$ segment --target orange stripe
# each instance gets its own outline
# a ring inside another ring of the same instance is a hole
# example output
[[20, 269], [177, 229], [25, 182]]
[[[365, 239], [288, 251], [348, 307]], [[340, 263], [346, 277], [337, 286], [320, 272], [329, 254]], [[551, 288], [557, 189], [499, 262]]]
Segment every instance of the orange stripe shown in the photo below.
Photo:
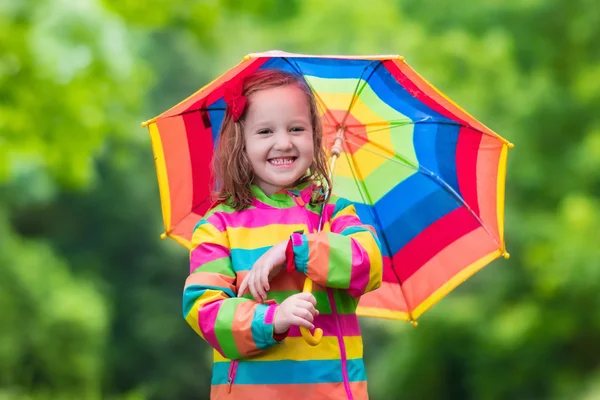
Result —
[[497, 140], [489, 136], [484, 135], [481, 140], [479, 153], [477, 160], [477, 184], [479, 208], [479, 214], [482, 221], [494, 236], [500, 245], [501, 241], [498, 228], [497, 188], [498, 170], [503, 144]]
[[448, 246], [441, 251], [418, 270], [407, 280], [403, 284], [403, 289], [410, 311], [412, 312], [437, 290], [456, 275], [463, 269], [490, 253], [498, 249], [497, 245], [493, 242], [487, 232], [482, 228], [478, 228], [465, 235]]
[[253, 318], [256, 302], [246, 301], [237, 305], [232, 323], [232, 332], [234, 337], [234, 341], [239, 352], [243, 354], [245, 352], [249, 349], [256, 348], [256, 344], [253, 339], [251, 329], [251, 325]]
[[[189, 213], [192, 201], [193, 191], [193, 186], [189, 184], [192, 180], [192, 176], [190, 159], [187, 136], [184, 122], [181, 116], [157, 121], [162, 141], [169, 185], [171, 209], [171, 225], [169, 231], [174, 226]], [[167, 141], [161, 136], [168, 135]]]
[[[202, 215], [200, 215], [195, 212], [191, 212], [184, 217], [174, 228], [172, 233], [177, 236], [181, 237], [185, 242], [183, 243], [189, 243], [192, 237], [194, 228], [198, 222], [202, 219]], [[189, 246], [184, 246], [189, 249]]]
[[396, 283], [386, 282], [382, 282], [381, 287], [371, 292], [364, 294], [360, 299], [358, 306], [368, 308], [375, 308], [393, 311], [408, 312], [408, 308], [403, 296], [400, 286]]
[[212, 272], [200, 272], [202, 271], [191, 274], [186, 280], [185, 286], [196, 284], [207, 286], [223, 287], [224, 285], [228, 285], [231, 290], [233, 287], [234, 278]]
[[[231, 387], [231, 391], [229, 394], [229, 385], [214, 385], [211, 389], [211, 399], [229, 398], [236, 399], [274, 399], [297, 400], [318, 399], [347, 400], [347, 397], [343, 383], [301, 384], [291, 384], [279, 385], [275, 384], [267, 385], [237, 385], [234, 383]], [[350, 382], [349, 384], [355, 400], [364, 400], [368, 399], [367, 388], [367, 382], [363, 381], [359, 382]]]
[[329, 239], [325, 233], [311, 235], [308, 244], [309, 250], [307, 274], [313, 281], [320, 282], [327, 282], [329, 265], [330, 247]]

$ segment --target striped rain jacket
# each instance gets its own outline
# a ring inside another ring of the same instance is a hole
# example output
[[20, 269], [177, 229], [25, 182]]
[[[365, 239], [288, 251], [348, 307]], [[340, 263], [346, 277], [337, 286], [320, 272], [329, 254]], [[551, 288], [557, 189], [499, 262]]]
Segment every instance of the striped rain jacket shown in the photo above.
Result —
[[[194, 229], [190, 254], [190, 274], [186, 281], [183, 296], [183, 316], [194, 330], [215, 349], [211, 393], [211, 399], [364, 399], [368, 398], [361, 332], [355, 311], [360, 296], [379, 287], [382, 279], [382, 259], [380, 245], [372, 227], [361, 224], [353, 206], [348, 200], [332, 198], [324, 209], [324, 228], [317, 233], [320, 207], [309, 204], [314, 188], [313, 184], [305, 184], [293, 190], [285, 190], [268, 197], [256, 186], [251, 187], [256, 198], [251, 207], [237, 212], [223, 203], [210, 210]], [[313, 347], [305, 343], [297, 326], [292, 327], [286, 337], [273, 337], [273, 316], [278, 305], [286, 298], [301, 291], [306, 275], [314, 281], [313, 291], [320, 314], [313, 323], [324, 330], [324, 335], [320, 345]], [[292, 271], [284, 270], [271, 281], [266, 304], [257, 302], [249, 294], [237, 299], [237, 287], [259, 257], [274, 245], [283, 240], [291, 240], [293, 253]]]

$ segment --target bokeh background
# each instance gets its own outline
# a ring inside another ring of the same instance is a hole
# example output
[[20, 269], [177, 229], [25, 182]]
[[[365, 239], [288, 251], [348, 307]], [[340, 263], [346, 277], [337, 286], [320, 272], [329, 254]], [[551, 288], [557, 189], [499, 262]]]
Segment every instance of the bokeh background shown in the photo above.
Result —
[[139, 125], [198, 89], [251, 52], [273, 49], [315, 54], [401, 54], [422, 75], [476, 117], [517, 146], [509, 152], [507, 189], [506, 234], [510, 260], [496, 260], [422, 316], [416, 329], [403, 322], [364, 320], [365, 350], [371, 399], [600, 399], [600, 5], [596, 0], [484, 0], [480, 1], [372, 0], [365, 2], [301, 0], [5, 0], [0, 2], [0, 399], [208, 399], [211, 360], [207, 345], [186, 325], [181, 314], [181, 293], [188, 269], [186, 252], [172, 241], [161, 241], [162, 226], [158, 190], [148, 132]]

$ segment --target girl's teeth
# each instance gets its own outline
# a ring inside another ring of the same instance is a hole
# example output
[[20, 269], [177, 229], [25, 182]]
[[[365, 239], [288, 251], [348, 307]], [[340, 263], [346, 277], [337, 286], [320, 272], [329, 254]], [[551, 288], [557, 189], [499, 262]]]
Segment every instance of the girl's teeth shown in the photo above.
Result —
[[276, 165], [281, 165], [290, 164], [294, 161], [293, 160], [292, 158], [288, 159], [275, 159], [271, 160], [271, 164], [272, 163]]

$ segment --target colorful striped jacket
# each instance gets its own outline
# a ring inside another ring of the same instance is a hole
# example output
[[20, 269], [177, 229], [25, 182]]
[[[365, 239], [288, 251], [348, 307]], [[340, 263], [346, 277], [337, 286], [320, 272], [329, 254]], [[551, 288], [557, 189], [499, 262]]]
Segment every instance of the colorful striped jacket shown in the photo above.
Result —
[[[368, 399], [365, 367], [363, 363], [362, 339], [355, 311], [360, 295], [380, 287], [382, 276], [382, 259], [380, 245], [372, 227], [361, 224], [351, 203], [343, 199], [331, 199], [324, 209], [324, 229], [317, 233], [320, 207], [311, 205], [310, 200], [314, 188], [313, 184], [305, 184], [293, 190], [285, 190], [268, 197], [256, 186], [251, 187], [256, 198], [251, 207], [237, 212], [227, 205], [221, 204], [210, 210], [194, 229], [190, 254], [190, 274], [186, 281], [183, 296], [183, 315], [192, 328], [214, 348], [211, 399]], [[324, 330], [324, 337], [319, 345], [312, 347], [305, 343], [297, 326], [292, 327], [284, 340], [278, 341], [273, 336], [273, 316], [279, 303], [289, 296], [302, 290], [306, 275], [314, 281], [313, 291], [320, 314], [313, 323]], [[295, 269], [291, 272], [284, 270], [271, 281], [267, 303], [256, 302], [250, 294], [237, 298], [237, 286], [260, 256], [275, 244], [288, 239], [292, 241]]]

